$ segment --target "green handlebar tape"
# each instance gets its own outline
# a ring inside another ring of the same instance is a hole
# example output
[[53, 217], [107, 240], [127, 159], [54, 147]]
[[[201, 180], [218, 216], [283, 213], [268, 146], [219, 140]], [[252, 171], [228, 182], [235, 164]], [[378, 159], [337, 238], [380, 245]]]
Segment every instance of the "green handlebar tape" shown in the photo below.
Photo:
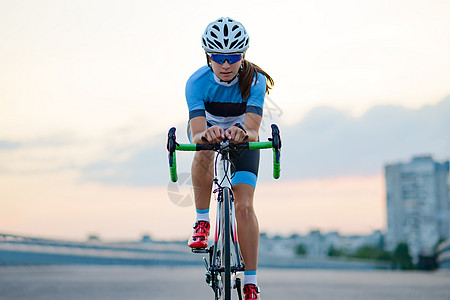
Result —
[[273, 151], [273, 175], [274, 179], [278, 179], [280, 176], [280, 161], [276, 162], [276, 153], [274, 148]]
[[176, 161], [176, 155], [174, 151], [173, 156], [173, 162], [172, 166], [169, 167], [170, 171], [170, 175], [172, 183], [173, 182], [177, 182], [178, 178], [177, 174]]
[[249, 148], [250, 150], [261, 149], [272, 148], [272, 142], [270, 141], [266, 142], [249, 142]]
[[181, 151], [196, 151], [197, 149], [197, 144], [179, 144], [176, 146], [176, 150]]
[[279, 179], [280, 175], [280, 163], [274, 163], [273, 170], [273, 175], [274, 179]]

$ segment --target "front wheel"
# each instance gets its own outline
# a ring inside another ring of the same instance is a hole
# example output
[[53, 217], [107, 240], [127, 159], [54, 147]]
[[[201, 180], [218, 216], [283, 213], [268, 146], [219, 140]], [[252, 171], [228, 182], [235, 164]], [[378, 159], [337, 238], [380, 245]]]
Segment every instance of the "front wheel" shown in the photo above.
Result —
[[223, 256], [224, 270], [222, 278], [223, 282], [225, 300], [231, 300], [231, 273], [232, 275], [231, 268], [231, 253], [230, 247], [231, 241], [231, 237], [230, 208], [231, 198], [229, 189], [225, 188], [223, 191], [223, 232]]

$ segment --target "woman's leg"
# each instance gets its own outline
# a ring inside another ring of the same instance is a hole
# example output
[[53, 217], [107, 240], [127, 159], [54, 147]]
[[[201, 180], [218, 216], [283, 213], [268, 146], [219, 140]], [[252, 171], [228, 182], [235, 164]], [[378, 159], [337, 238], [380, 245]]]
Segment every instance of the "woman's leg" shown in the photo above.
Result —
[[214, 151], [199, 151], [195, 153], [191, 169], [192, 181], [194, 192], [195, 201], [195, 205], [196, 209], [201, 210], [209, 209], [212, 188], [213, 174], [213, 165]]
[[206, 248], [208, 239], [210, 226], [209, 217], [209, 209], [212, 186], [213, 174], [213, 162], [214, 152], [208, 151], [203, 151], [201, 152], [196, 152], [192, 165], [191, 171], [192, 177], [192, 182], [194, 190], [195, 203], [197, 215], [196, 221], [194, 225], [194, 232], [188, 242], [188, 246], [192, 248]]
[[246, 271], [256, 271], [258, 262], [259, 227], [258, 222], [253, 205], [254, 187], [248, 184], [242, 183], [237, 183], [233, 185], [233, 191], [235, 198], [235, 208], [239, 243], [244, 261]]

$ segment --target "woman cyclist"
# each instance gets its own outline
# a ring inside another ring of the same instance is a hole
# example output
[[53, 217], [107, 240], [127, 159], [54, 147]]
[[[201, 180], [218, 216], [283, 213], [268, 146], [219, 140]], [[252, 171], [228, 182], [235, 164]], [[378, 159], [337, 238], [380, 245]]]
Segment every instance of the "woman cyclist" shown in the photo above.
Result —
[[[245, 53], [249, 46], [249, 37], [242, 24], [230, 18], [220, 18], [208, 25], [202, 37], [202, 46], [206, 53], [207, 65], [200, 68], [188, 80], [186, 86], [186, 96], [189, 112], [189, 122], [190, 138], [192, 143], [204, 143], [202, 138], [206, 138], [211, 143], [221, 142], [226, 139], [233, 143], [252, 141], [258, 141], [258, 133], [262, 117], [264, 98], [274, 83], [271, 77], [259, 67], [245, 59]], [[259, 150], [243, 150], [231, 156], [235, 173], [232, 181], [235, 203], [238, 236], [240, 246], [246, 269], [244, 273], [244, 291], [245, 299], [260, 299], [257, 284], [257, 264], [259, 233], [258, 221], [253, 208], [253, 200], [259, 165]], [[188, 243], [191, 248], [206, 248], [210, 228], [209, 215], [209, 207], [212, 188], [214, 151], [201, 151], [195, 153], [191, 169], [197, 217], [194, 227], [194, 232]]]

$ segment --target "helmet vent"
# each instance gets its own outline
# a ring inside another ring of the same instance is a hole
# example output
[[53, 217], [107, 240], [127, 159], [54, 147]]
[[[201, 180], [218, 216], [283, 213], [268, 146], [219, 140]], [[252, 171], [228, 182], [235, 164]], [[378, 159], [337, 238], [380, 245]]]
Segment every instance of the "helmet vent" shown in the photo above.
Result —
[[219, 41], [215, 40], [215, 44], [221, 49], [223, 49], [223, 46]]
[[228, 36], [228, 27], [225, 23], [224, 28], [224, 36]]
[[224, 39], [224, 43], [225, 47], [227, 47], [229, 39], [228, 41], [228, 39]]
[[241, 48], [242, 45], [245, 40], [241, 40], [238, 44], [237, 42], [236, 48]]
[[216, 25], [215, 25], [211, 28], [213, 28], [220, 32], [220, 28]]
[[213, 38], [218, 38], [218, 36], [213, 32], [211, 32], [211, 36], [215, 37]]
[[232, 32], [233, 31], [239, 28], [239, 26], [238, 25], [234, 25], [232, 28]]
[[210, 40], [207, 38], [207, 41], [210, 48], [214, 48], [215, 46], [214, 47], [214, 42]]
[[234, 38], [239, 38], [237, 37], [241, 36], [241, 31], [239, 31], [235, 36]]

